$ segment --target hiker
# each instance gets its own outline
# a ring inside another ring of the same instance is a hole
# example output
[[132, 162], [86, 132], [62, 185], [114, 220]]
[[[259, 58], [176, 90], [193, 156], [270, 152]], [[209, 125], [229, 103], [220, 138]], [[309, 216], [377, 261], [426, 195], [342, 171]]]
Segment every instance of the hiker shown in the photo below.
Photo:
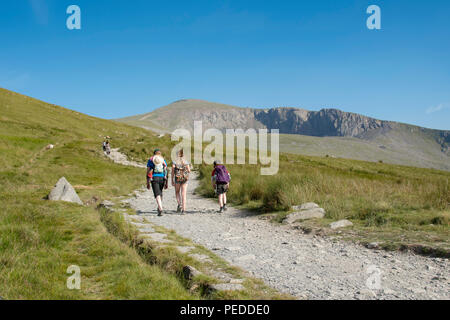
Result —
[[110, 148], [110, 144], [108, 140], [107, 140], [105, 144], [105, 147], [107, 155], [110, 155], [111, 150]]
[[218, 161], [214, 161], [214, 168], [211, 176], [212, 186], [218, 196], [220, 208], [219, 213], [227, 210], [226, 203], [227, 205], [227, 199], [226, 194], [229, 188], [229, 183], [231, 179], [231, 175], [230, 174], [224, 165], [223, 165]]
[[158, 216], [161, 216], [163, 212], [162, 201], [163, 193], [163, 189], [168, 189], [167, 170], [167, 164], [161, 153], [160, 149], [155, 149], [153, 157], [150, 158], [147, 164], [147, 189], [150, 189], [150, 183], [155, 198], [157, 203]]
[[189, 163], [184, 157], [184, 152], [182, 148], [177, 154], [177, 158], [172, 165], [172, 186], [175, 186], [175, 193], [178, 205], [177, 208], [177, 213], [181, 212], [181, 214], [185, 214], [186, 206], [187, 191], [189, 176], [190, 172], [191, 172]]
[[103, 141], [102, 148], [103, 148], [103, 152], [106, 152], [106, 141]]

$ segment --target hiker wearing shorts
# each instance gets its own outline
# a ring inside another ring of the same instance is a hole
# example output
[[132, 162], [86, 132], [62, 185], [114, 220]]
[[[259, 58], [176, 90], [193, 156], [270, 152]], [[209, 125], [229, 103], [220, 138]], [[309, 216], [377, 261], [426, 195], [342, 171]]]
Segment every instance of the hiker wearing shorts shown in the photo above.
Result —
[[188, 162], [184, 157], [184, 152], [182, 148], [177, 154], [177, 158], [172, 165], [172, 184], [175, 188], [175, 193], [178, 205], [177, 208], [177, 212], [181, 212], [181, 214], [185, 214], [186, 207], [187, 189], [190, 171], [190, 166]]
[[224, 165], [223, 165], [218, 161], [214, 161], [214, 168], [212, 172], [211, 178], [212, 186], [218, 196], [220, 208], [219, 213], [227, 210], [226, 203], [227, 205], [227, 199], [226, 194], [229, 188], [229, 183], [231, 179], [231, 175], [230, 174]]
[[153, 156], [149, 160], [147, 164], [147, 189], [150, 189], [150, 183], [155, 198], [157, 203], [158, 216], [161, 216], [163, 212], [162, 201], [163, 193], [163, 189], [168, 189], [167, 176], [167, 164], [164, 158], [163, 158], [159, 149], [156, 149]]

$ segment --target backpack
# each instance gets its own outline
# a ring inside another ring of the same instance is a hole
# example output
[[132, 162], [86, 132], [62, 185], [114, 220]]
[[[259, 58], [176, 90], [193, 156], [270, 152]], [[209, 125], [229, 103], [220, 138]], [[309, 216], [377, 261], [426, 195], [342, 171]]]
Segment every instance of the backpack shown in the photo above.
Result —
[[[161, 174], [161, 173], [165, 174], [165, 163], [163, 158], [163, 161], [159, 164], [152, 163], [154, 164], [153, 174], [159, 174], [157, 173]], [[153, 163], [153, 157], [149, 159], [152, 161]]]
[[187, 181], [189, 178], [188, 164], [182, 163], [184, 164], [175, 164], [175, 181], [179, 183], [183, 183]]
[[216, 182], [220, 184], [226, 184], [230, 182], [230, 177], [225, 166], [221, 165], [217, 165], [215, 168]]

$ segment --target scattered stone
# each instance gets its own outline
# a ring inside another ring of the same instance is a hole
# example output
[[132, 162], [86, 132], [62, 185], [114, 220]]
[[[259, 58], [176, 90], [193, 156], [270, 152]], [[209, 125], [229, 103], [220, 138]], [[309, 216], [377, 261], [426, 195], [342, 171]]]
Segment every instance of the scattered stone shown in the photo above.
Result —
[[195, 250], [195, 247], [189, 246], [177, 246], [176, 249], [182, 253], [188, 253], [188, 252], [193, 250], [194, 248]]
[[195, 268], [191, 266], [188, 265], [183, 267], [183, 274], [185, 279], [190, 280], [197, 276], [201, 275], [202, 273]]
[[234, 260], [239, 261], [244, 261], [255, 260], [256, 256], [255, 258], [255, 255], [251, 254], [247, 254], [249, 255], [246, 255], [239, 257]]
[[50, 144], [46, 146], [45, 149], [48, 150], [55, 148], [54, 147], [54, 145], [52, 144]]
[[48, 197], [49, 200], [54, 201], [63, 201], [75, 203], [82, 205], [83, 205], [83, 203], [72, 186], [66, 179], [67, 178], [63, 177], [58, 180], [58, 181], [55, 186], [50, 193]]
[[170, 243], [174, 242], [168, 239], [164, 239], [168, 236], [166, 234], [162, 233], [146, 233], [148, 234], [143, 234], [139, 235], [139, 238], [147, 239], [151, 239], [150, 240], [162, 243]]
[[352, 226], [354, 224], [351, 221], [344, 219], [342, 220], [341, 220], [330, 223], [330, 225], [329, 225], [331, 229], [343, 228], [344, 227]]
[[292, 210], [296, 211], [307, 210], [313, 209], [320, 208], [318, 204], [311, 202], [307, 203], [305, 203], [301, 205], [292, 206]]
[[193, 258], [202, 262], [212, 262], [209, 256], [208, 255], [198, 254], [190, 254], [189, 256]]
[[146, 226], [139, 228], [138, 227], [139, 232], [144, 233], [154, 233], [155, 231], [150, 225], [146, 225]]
[[211, 289], [217, 291], [235, 291], [244, 290], [244, 288], [242, 284], [223, 283], [219, 284], [214, 284], [210, 286]]
[[379, 243], [375, 242], [370, 242], [372, 243], [368, 243], [366, 247], [369, 249], [378, 249], [379, 247]]
[[99, 207], [109, 208], [107, 209], [109, 209], [115, 205], [114, 203], [108, 200], [104, 200], [100, 203]]
[[304, 220], [316, 218], [323, 218], [325, 215], [325, 210], [322, 208], [313, 208], [315, 209], [310, 209], [294, 212], [288, 215], [285, 220], [288, 224], [292, 224], [294, 222], [298, 220]]
[[245, 279], [232, 279], [228, 282], [231, 284], [243, 284], [244, 280]]

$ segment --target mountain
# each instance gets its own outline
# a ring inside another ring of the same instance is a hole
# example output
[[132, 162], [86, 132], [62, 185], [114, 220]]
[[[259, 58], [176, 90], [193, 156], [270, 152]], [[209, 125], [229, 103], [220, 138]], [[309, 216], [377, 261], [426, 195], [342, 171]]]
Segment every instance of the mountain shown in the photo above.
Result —
[[226, 129], [244, 129], [255, 128], [279, 129], [281, 135], [280, 142], [280, 151], [310, 155], [322, 155], [372, 161], [382, 161], [390, 163], [432, 168], [450, 170], [450, 131], [429, 129], [407, 124], [390, 121], [380, 120], [354, 113], [346, 112], [336, 109], [323, 109], [319, 111], [310, 111], [298, 108], [286, 107], [263, 109], [245, 108], [193, 99], [177, 101], [148, 113], [119, 119], [117, 121], [155, 131], [168, 133], [177, 128], [185, 128], [192, 131], [194, 121], [202, 121], [203, 129], [211, 128]]

